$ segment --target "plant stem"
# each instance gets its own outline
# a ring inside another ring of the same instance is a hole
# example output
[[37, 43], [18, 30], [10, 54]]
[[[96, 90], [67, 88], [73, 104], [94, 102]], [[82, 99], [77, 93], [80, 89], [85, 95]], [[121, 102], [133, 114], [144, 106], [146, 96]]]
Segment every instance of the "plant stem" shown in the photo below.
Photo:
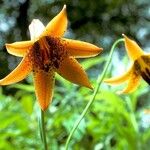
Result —
[[79, 117], [77, 121], [75, 123], [70, 133], [65, 146], [65, 150], [68, 150], [69, 144], [72, 137], [74, 133], [78, 127], [80, 123], [86, 114], [92, 103], [93, 103], [98, 92], [101, 84], [105, 76], [107, 70], [111, 61], [112, 55], [117, 44], [124, 41], [124, 39], [120, 38], [122, 39], [119, 39], [116, 41], [115, 42], [112, 46], [110, 52], [108, 59], [105, 65], [104, 69], [102, 73], [102, 75], [98, 76], [97, 83], [97, 85], [92, 96], [90, 100], [86, 106], [82, 113]]
[[44, 146], [44, 150], [45, 150], [49, 149], [47, 147], [46, 135], [45, 130], [44, 115], [44, 112], [41, 108], [40, 117], [39, 124], [40, 128], [40, 132], [42, 140]]
[[135, 113], [134, 113], [131, 101], [128, 97], [126, 100], [126, 103], [130, 111], [130, 115], [132, 124], [136, 133], [138, 134], [139, 132], [139, 130], [137, 122], [135, 117]]

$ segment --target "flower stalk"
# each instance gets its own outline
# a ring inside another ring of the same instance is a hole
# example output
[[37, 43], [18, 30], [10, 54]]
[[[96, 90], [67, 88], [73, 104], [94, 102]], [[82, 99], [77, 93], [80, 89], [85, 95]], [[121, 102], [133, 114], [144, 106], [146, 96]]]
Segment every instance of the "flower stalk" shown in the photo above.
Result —
[[46, 137], [45, 126], [44, 112], [41, 108], [39, 120], [39, 125], [40, 131], [41, 139], [43, 143], [44, 150], [48, 150]]
[[79, 117], [77, 121], [75, 123], [70, 133], [65, 146], [65, 150], [68, 150], [69, 146], [69, 144], [74, 133], [77, 129], [80, 123], [86, 114], [92, 104], [93, 103], [98, 92], [102, 82], [104, 78], [110, 63], [112, 58], [112, 53], [113, 55], [114, 50], [118, 43], [123, 42], [124, 42], [124, 39], [122, 38], [120, 39], [119, 39], [116, 41], [114, 43], [111, 48], [109, 56], [106, 63], [103, 71], [101, 75], [99, 77], [98, 75], [97, 83], [96, 87], [92, 96], [90, 100], [86, 106], [82, 113]]

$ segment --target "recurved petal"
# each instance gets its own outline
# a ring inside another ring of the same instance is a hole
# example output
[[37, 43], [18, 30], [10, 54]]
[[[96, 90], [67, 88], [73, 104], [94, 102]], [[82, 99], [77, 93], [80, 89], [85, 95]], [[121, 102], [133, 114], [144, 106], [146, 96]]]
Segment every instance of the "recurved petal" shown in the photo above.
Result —
[[24, 57], [18, 66], [9, 74], [4, 78], [0, 80], [0, 85], [7, 85], [12, 84], [18, 82], [22, 80], [30, 73], [32, 69], [31, 64], [28, 59], [28, 57]]
[[58, 73], [64, 78], [76, 84], [78, 84], [82, 86], [88, 87], [88, 88], [92, 89], [92, 87], [85, 72], [81, 66], [75, 59], [70, 57], [71, 58], [67, 57], [69, 58], [65, 58], [61, 64], [59, 68], [59, 69], [56, 70], [57, 72]]
[[45, 27], [42, 22], [38, 19], [33, 19], [30, 25], [29, 26], [30, 36], [31, 40], [35, 41], [35, 40], [39, 38], [39, 37], [42, 33], [44, 31]]
[[130, 79], [128, 81], [127, 86], [124, 90], [116, 92], [118, 93], [116, 94], [125, 94], [130, 93], [137, 89], [137, 87], [138, 87], [140, 82], [141, 76], [137, 74], [134, 72], [130, 75]]
[[42, 70], [37, 70], [39, 71], [34, 72], [34, 80], [35, 90], [36, 96], [40, 106], [43, 111], [47, 109], [49, 105], [52, 100], [53, 95], [54, 81], [54, 73], [53, 71], [49, 72], [46, 72]]
[[67, 19], [66, 6], [65, 4], [64, 6], [60, 13], [56, 16], [49, 22], [41, 36], [50, 36], [59, 37], [63, 36], [63, 35], [66, 30], [67, 26], [67, 21], [68, 23]]
[[33, 44], [33, 42], [31, 41], [24, 41], [22, 42], [17, 42], [10, 44], [5, 44], [6, 48], [8, 52], [9, 53], [16, 56], [23, 57], [31, 47]]
[[140, 57], [140, 56], [144, 54], [143, 50], [142, 50], [136, 42], [130, 39], [125, 35], [123, 33], [123, 35], [125, 39], [125, 45], [129, 58], [134, 61], [135, 60]]
[[76, 40], [67, 39], [63, 38], [63, 40], [65, 44], [66, 48], [68, 51], [69, 55], [77, 58], [90, 57], [95, 56], [101, 52], [102, 50], [102, 48], [100, 48], [94, 45], [89, 43]]
[[130, 76], [133, 71], [133, 67], [131, 67], [127, 72], [120, 76], [107, 79], [104, 80], [105, 83], [112, 85], [117, 85], [123, 83], [128, 80]]

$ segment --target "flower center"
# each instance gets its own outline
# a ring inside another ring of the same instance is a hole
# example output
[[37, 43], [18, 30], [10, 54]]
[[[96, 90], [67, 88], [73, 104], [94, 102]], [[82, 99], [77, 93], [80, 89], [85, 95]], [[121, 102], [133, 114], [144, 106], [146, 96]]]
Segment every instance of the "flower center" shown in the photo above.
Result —
[[134, 63], [134, 66], [137, 73], [141, 75], [144, 80], [150, 85], [150, 56], [143, 55], [137, 59]]
[[34, 43], [34, 44], [29, 53], [29, 57], [32, 63], [33, 67], [33, 71], [35, 71], [39, 69], [43, 70], [47, 72], [48, 72], [52, 69], [58, 69], [60, 65], [63, 60], [67, 55], [67, 52], [65, 48], [65, 44], [59, 39], [61, 38], [49, 37], [51, 36], [47, 36], [43, 37]]

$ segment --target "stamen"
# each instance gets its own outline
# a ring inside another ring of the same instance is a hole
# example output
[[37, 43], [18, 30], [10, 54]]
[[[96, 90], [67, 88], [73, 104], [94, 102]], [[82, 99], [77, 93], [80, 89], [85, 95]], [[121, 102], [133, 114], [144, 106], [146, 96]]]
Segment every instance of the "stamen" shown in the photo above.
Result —
[[33, 71], [38, 70], [43, 70], [47, 72], [48, 72], [52, 69], [57, 69], [61, 66], [60, 65], [66, 56], [68, 55], [66, 50], [65, 48], [65, 44], [61, 42], [59, 38], [49, 37], [51, 36], [46, 36], [44, 37], [43, 37], [34, 43], [31, 50], [30, 51], [29, 55], [28, 55], [32, 63], [33, 67]]
[[51, 61], [53, 65], [53, 67], [58, 69], [61, 63], [67, 54], [67, 52], [64, 45], [60, 40], [59, 38], [49, 37], [51, 36], [46, 36], [45, 39], [48, 46], [48, 49], [47, 49], [50, 53], [49, 58]]

